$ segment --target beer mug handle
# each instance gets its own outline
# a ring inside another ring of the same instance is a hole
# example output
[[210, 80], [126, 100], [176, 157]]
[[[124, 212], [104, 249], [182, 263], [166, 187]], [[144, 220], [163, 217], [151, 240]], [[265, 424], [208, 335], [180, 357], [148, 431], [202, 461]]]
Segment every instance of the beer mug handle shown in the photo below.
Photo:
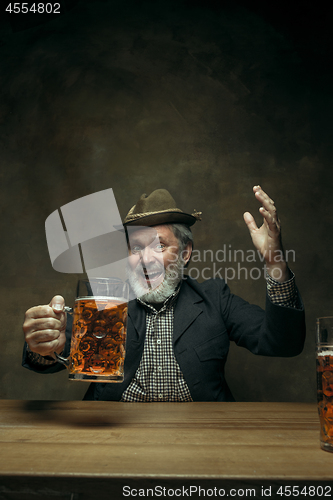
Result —
[[[70, 359], [68, 358], [66, 358], [54, 352], [54, 354], [56, 358], [59, 362], [67, 367], [70, 365]], [[73, 308], [66, 306], [64, 306], [64, 310], [66, 313], [73, 314]]]

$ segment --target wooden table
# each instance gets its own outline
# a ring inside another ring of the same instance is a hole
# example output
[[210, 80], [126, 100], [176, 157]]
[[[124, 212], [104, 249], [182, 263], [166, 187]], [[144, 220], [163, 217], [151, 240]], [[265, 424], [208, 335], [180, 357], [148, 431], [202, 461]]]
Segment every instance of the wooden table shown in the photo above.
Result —
[[[291, 498], [333, 498], [333, 454], [321, 450], [319, 446], [319, 423], [316, 405], [297, 403], [131, 403], [105, 402], [0, 401], [0, 498], [21, 500], [63, 498], [72, 500], [134, 498], [168, 498], [172, 497], [193, 498], [204, 497], [220, 498], [224, 488], [224, 496], [262, 498], [286, 498], [288, 494], [275, 496], [278, 489], [285, 493], [291, 485]], [[297, 495], [297, 491], [311, 486], [316, 495]]]

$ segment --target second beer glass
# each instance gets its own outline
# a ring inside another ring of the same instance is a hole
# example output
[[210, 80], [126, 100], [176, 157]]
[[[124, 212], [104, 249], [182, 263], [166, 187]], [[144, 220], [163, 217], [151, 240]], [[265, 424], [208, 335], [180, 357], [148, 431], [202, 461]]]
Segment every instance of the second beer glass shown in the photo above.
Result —
[[333, 452], [333, 317], [322, 317], [317, 319], [316, 330], [317, 358], [317, 387], [318, 409], [320, 424], [320, 441], [322, 450]]

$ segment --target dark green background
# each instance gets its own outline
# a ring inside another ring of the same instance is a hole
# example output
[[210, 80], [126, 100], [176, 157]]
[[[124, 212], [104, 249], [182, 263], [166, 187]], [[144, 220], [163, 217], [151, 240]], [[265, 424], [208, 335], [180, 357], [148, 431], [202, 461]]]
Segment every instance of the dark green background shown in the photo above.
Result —
[[[80, 399], [87, 387], [84, 383], [67, 382], [67, 373], [43, 377], [20, 367], [23, 340], [22, 325], [25, 310], [34, 305], [48, 303], [54, 294], [62, 293], [68, 303], [72, 302], [77, 276], [58, 273], [52, 269], [46, 244], [44, 224], [48, 215], [61, 206], [77, 198], [112, 187], [122, 217], [141, 195], [161, 187], [168, 188], [184, 211], [201, 210], [204, 219], [194, 226], [195, 248], [200, 251], [227, 248], [248, 250], [252, 248], [250, 238], [242, 217], [243, 211], [250, 210], [260, 222], [251, 186], [260, 183], [276, 202], [282, 223], [285, 248], [294, 250], [297, 258], [291, 263], [306, 306], [308, 334], [304, 353], [293, 359], [255, 357], [241, 348], [232, 347], [227, 369], [229, 383], [238, 401], [315, 401], [314, 325], [316, 316], [332, 314], [331, 271], [332, 224], [331, 165], [332, 112], [330, 54], [327, 35], [329, 14], [316, 9], [283, 14], [277, 4], [267, 12], [254, 3], [251, 10], [244, 4], [214, 2], [125, 1], [81, 2], [62, 8], [63, 15], [29, 28], [29, 21], [2, 17], [0, 35], [0, 97], [1, 201], [1, 398], [44, 399]], [[265, 298], [265, 280], [235, 279], [229, 283], [233, 292], [263, 307]], [[194, 264], [201, 269], [212, 264]]]

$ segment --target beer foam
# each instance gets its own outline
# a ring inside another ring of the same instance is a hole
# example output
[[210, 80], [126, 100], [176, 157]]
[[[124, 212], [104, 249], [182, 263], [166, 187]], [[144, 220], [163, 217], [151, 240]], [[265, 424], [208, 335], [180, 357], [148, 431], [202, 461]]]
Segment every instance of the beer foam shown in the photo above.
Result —
[[318, 357], [331, 356], [333, 357], [333, 350], [324, 350], [326, 351], [319, 352], [317, 353]]
[[103, 296], [83, 296], [75, 299], [76, 302], [81, 301], [83, 301], [90, 300], [95, 302], [102, 301], [116, 302], [118, 306], [121, 303], [127, 303], [128, 301], [127, 299], [123, 297]]

